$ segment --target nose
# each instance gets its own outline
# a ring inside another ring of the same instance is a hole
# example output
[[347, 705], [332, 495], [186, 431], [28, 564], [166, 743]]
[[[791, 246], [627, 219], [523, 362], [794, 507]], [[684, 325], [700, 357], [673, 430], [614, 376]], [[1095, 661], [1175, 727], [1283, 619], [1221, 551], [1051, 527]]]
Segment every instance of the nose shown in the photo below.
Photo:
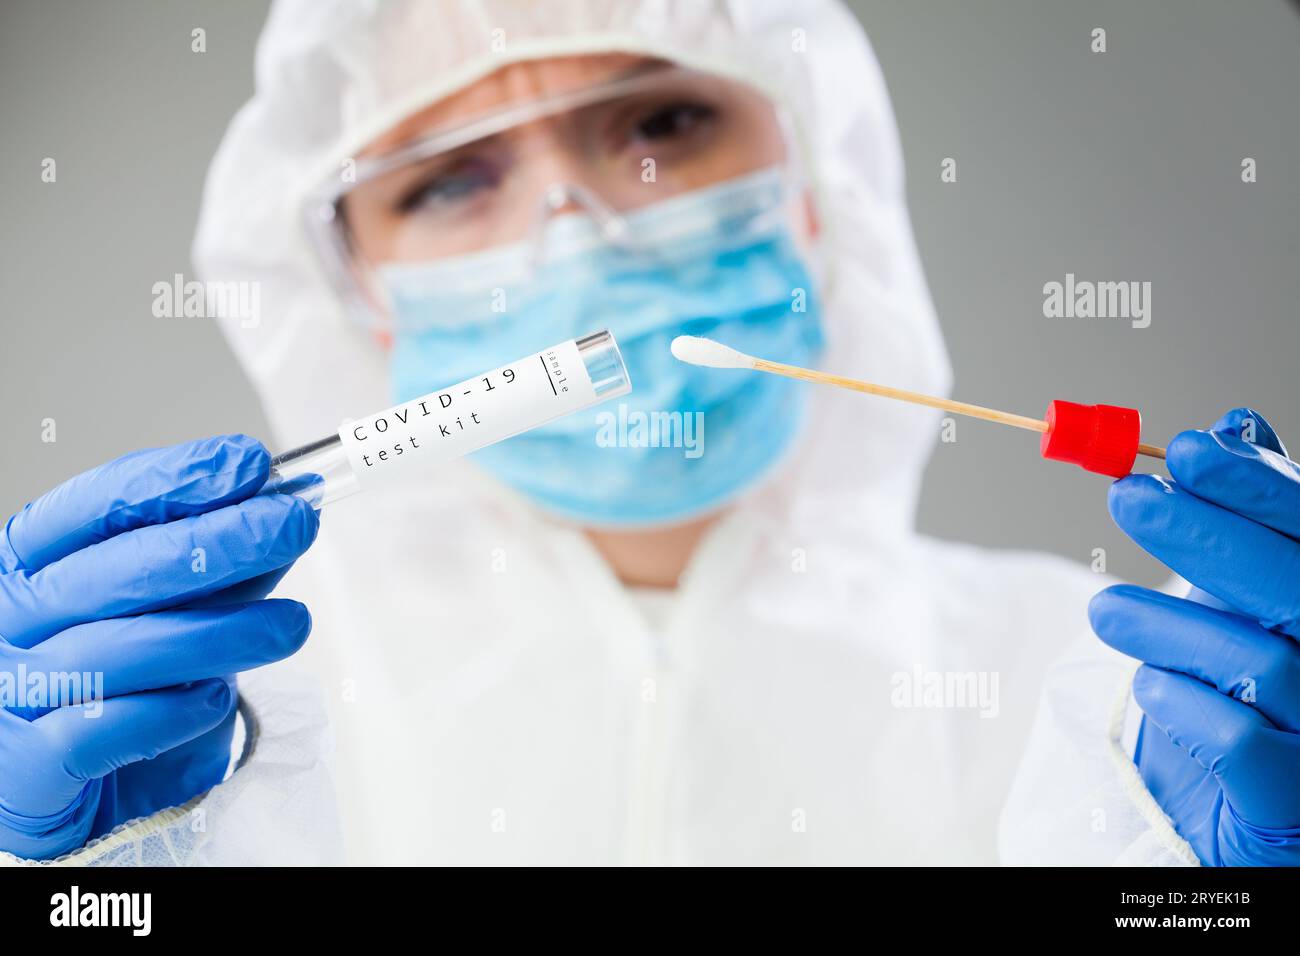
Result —
[[628, 235], [628, 225], [621, 215], [617, 212], [594, 191], [583, 185], [571, 182], [553, 182], [544, 192], [539, 212], [539, 225], [543, 228], [550, 217], [568, 214], [585, 214], [590, 217], [600, 230], [603, 238], [616, 245], [623, 245]]

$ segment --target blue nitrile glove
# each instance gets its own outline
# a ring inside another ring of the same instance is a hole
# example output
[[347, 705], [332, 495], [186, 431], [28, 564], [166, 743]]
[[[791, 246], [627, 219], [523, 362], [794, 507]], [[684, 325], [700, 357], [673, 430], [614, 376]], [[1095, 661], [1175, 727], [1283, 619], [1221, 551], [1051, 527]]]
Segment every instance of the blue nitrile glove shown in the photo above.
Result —
[[1113, 484], [1110, 495], [1111, 516], [1137, 543], [1195, 586], [1186, 600], [1125, 584], [1098, 593], [1091, 605], [1092, 627], [1107, 644], [1146, 663], [1136, 673], [1133, 693], [1144, 714], [1136, 758], [1144, 782], [1203, 863], [1210, 865], [1300, 865], [1300, 584], [1300, 466], [1290, 460], [1272, 428], [1256, 412], [1243, 408], [1227, 413], [1211, 430], [1182, 432], [1169, 444], [1167, 463], [1173, 482], [1149, 475], [1132, 475]]
[[[263, 599], [316, 537], [319, 517], [304, 501], [287, 496], [253, 496], [266, 480], [270, 459], [263, 445], [243, 436], [226, 436], [131, 454], [69, 480], [12, 517], [0, 539], [0, 849], [28, 858], [53, 858], [129, 819], [184, 802], [219, 782], [228, 765], [235, 714], [233, 674], [286, 657], [302, 645], [311, 626], [307, 610], [296, 601]], [[85, 675], [79, 702], [66, 699], [72, 675]], [[102, 675], [102, 695], [93, 687], [96, 674]]]

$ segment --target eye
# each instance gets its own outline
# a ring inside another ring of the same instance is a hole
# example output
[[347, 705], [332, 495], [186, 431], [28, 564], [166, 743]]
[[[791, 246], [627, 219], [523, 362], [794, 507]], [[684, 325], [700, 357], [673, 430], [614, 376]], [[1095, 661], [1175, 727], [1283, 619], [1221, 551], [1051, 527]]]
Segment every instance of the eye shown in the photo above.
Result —
[[415, 186], [404, 193], [397, 203], [397, 211], [403, 215], [423, 210], [437, 211], [452, 208], [470, 201], [482, 193], [499, 185], [499, 177], [491, 164], [475, 159], [465, 159], [456, 161], [424, 175]]
[[637, 121], [634, 128], [634, 137], [639, 140], [652, 141], [660, 141], [687, 136], [716, 117], [717, 111], [708, 105], [683, 101], [669, 104], [656, 108]]

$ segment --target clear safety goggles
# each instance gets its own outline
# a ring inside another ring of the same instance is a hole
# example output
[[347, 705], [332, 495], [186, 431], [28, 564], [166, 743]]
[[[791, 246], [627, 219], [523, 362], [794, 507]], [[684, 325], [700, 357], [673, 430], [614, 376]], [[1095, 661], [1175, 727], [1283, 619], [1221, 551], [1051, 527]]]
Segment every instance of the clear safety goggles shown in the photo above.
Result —
[[386, 311], [377, 277], [385, 267], [470, 260], [488, 250], [531, 242], [539, 268], [545, 259], [544, 239], [554, 218], [578, 212], [589, 218], [609, 244], [636, 247], [636, 210], [768, 169], [794, 170], [790, 125], [770, 99], [752, 86], [717, 75], [656, 62], [622, 78], [511, 105], [433, 129], [377, 155], [363, 155], [350, 170], [317, 192], [308, 207], [309, 225], [344, 291], [359, 300], [361, 314]]

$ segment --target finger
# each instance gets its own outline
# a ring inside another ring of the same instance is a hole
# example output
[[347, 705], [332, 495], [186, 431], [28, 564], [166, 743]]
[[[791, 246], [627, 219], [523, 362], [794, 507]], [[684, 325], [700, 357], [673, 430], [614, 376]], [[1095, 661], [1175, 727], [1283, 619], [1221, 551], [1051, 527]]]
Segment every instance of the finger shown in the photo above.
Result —
[[[1209, 431], [1220, 432], [1252, 443], [1287, 457], [1287, 451], [1274, 429], [1262, 415], [1247, 407], [1240, 407], [1228, 411], [1210, 427]], [[1196, 587], [1191, 587], [1187, 599], [1212, 607], [1236, 613], [1240, 610]]]
[[155, 759], [139, 761], [119, 769], [112, 777], [113, 787], [104, 786], [101, 796], [101, 806], [111, 797], [113, 804], [105, 813], [113, 819], [128, 820], [150, 815], [162, 809], [177, 806], [214, 786], [224, 778], [233, 756], [232, 746], [239, 708], [233, 707], [217, 727], [169, 750]]
[[318, 529], [318, 515], [304, 500], [289, 496], [258, 496], [219, 510], [155, 526], [140, 528], [82, 549], [36, 572], [20, 571], [0, 577], [0, 634], [16, 646], [29, 647], [67, 628], [88, 621], [128, 615], [179, 605], [290, 564], [310, 546]]
[[[30, 723], [8, 714], [1, 715], [7, 724], [5, 736], [12, 744], [4, 750], [22, 751], [26, 785], [5, 794], [5, 808], [16, 814], [39, 816], [49, 812], [49, 808], [70, 805], [88, 781], [134, 762], [151, 758], [195, 738], [219, 725], [236, 705], [233, 691], [224, 680], [216, 679], [184, 687], [167, 688], [74, 707], [58, 708]], [[21, 748], [11, 742], [22, 735]]]
[[1300, 543], [1262, 525], [1191, 494], [1176, 483], [1151, 475], [1131, 475], [1111, 485], [1108, 501], [1112, 518], [1135, 542], [1189, 582], [1268, 627], [1298, 637], [1300, 631]]
[[222, 608], [173, 610], [86, 623], [65, 630], [28, 651], [18, 652], [27, 673], [46, 676], [49, 700], [32, 700], [22, 714], [32, 719], [56, 707], [79, 703], [77, 698], [112, 698], [246, 671], [290, 656], [303, 645], [312, 627], [307, 607], [297, 602], [278, 598]]
[[1294, 539], [1300, 539], [1300, 466], [1279, 454], [1226, 433], [1211, 431], [1187, 431], [1176, 436], [1167, 448], [1167, 463], [1171, 474], [1181, 487], [1200, 498], [1245, 517]]
[[1258, 708], [1274, 725], [1291, 732], [1300, 732], [1300, 647], [1289, 638], [1261, 628], [1255, 621], [1133, 585], [1117, 585], [1098, 593], [1090, 603], [1089, 614], [1093, 629], [1106, 644], [1125, 654], [1165, 670], [1181, 672], [1215, 687], [1219, 692]]
[[10, 519], [6, 536], [0, 536], [0, 572], [37, 569], [85, 547], [138, 527], [161, 524], [221, 507], [245, 499], [260, 489], [268, 477], [270, 456], [262, 443], [243, 435], [225, 435], [162, 448], [135, 452], [72, 478], [35, 501]]
[[1300, 737], [1274, 727], [1263, 714], [1188, 676], [1144, 665], [1134, 677], [1133, 692], [1138, 704], [1156, 726], [1218, 780], [1235, 812], [1244, 820], [1257, 827], [1294, 827], [1300, 819]]
[[1267, 449], [1285, 457], [1289, 457], [1287, 450], [1276, 431], [1264, 417], [1256, 411], [1248, 407], [1238, 407], [1224, 414], [1209, 430], [1224, 433]]
[[262, 600], [268, 597], [294, 565], [290, 563], [282, 567], [212, 593], [204, 595], [186, 603], [184, 607], [190, 609], [228, 606]]

